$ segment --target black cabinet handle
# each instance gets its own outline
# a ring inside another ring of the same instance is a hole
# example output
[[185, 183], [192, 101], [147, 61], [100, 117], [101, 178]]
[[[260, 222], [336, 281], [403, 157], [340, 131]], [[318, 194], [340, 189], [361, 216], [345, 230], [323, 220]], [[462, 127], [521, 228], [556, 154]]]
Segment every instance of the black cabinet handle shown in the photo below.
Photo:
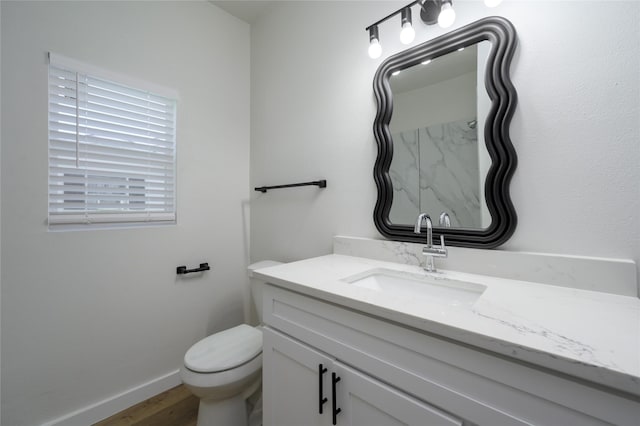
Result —
[[337, 425], [337, 415], [341, 412], [341, 408], [338, 408], [337, 405], [336, 384], [342, 379], [335, 374], [337, 373], [332, 373], [332, 415], [333, 425]]
[[319, 364], [318, 378], [319, 382], [319, 414], [323, 414], [323, 407], [324, 403], [328, 402], [327, 398], [323, 396], [323, 374], [327, 372], [327, 368], [323, 368], [323, 364]]

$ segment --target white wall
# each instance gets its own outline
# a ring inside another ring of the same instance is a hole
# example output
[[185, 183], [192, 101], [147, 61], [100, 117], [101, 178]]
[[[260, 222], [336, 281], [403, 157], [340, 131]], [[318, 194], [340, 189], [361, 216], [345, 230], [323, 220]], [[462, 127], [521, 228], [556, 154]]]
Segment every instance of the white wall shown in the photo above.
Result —
[[[482, 2], [454, 2], [457, 13], [456, 28], [491, 14], [506, 16], [517, 28], [519, 44], [512, 66], [513, 81], [518, 93], [518, 106], [510, 129], [519, 161], [510, 189], [519, 218], [516, 233], [501, 249], [626, 258], [640, 261], [640, 148], [640, 98], [639, 61], [640, 3], [634, 1], [618, 2], [562, 1], [506, 1], [496, 9], [486, 9]], [[305, 2], [284, 5], [252, 26], [252, 89], [251, 186], [326, 177], [327, 189], [304, 188], [264, 194], [252, 193], [251, 238], [251, 259], [271, 258], [289, 260], [329, 253], [333, 234], [380, 238], [371, 218], [377, 194], [372, 174], [377, 149], [372, 131], [376, 107], [371, 85], [376, 68], [390, 54], [403, 49], [398, 40], [399, 18], [379, 27], [384, 56], [374, 61], [367, 57], [368, 36], [364, 28], [407, 2]], [[445, 32], [436, 26], [428, 27], [418, 23], [415, 45]]]
[[[206, 334], [240, 323], [247, 251], [244, 217], [249, 185], [249, 26], [205, 2], [1, 2], [2, 11], [2, 217], [2, 425], [38, 425], [177, 370], [188, 347]], [[47, 50], [178, 91], [178, 225], [120, 230], [47, 232]], [[199, 276], [177, 279], [175, 269], [179, 264], [191, 267], [208, 260], [213, 270]]]

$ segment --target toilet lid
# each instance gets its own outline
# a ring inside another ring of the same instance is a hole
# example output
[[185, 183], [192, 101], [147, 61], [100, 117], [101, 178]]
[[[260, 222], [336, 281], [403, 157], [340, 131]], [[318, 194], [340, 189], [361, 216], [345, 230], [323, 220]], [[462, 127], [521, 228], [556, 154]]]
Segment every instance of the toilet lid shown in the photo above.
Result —
[[243, 324], [207, 337], [193, 345], [186, 353], [184, 359], [185, 365], [189, 370], [202, 373], [213, 373], [232, 369], [249, 361], [262, 352], [262, 333], [259, 329]]

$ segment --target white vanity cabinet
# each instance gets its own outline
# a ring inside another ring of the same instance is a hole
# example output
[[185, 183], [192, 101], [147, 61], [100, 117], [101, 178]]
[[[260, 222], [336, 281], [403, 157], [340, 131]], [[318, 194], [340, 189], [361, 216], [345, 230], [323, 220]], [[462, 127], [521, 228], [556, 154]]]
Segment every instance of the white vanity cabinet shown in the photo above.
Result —
[[263, 389], [264, 401], [264, 425], [293, 426], [305, 425], [394, 426], [462, 426], [462, 422], [418, 400], [307, 346], [267, 327], [264, 331], [264, 349], [263, 353], [264, 373]]
[[389, 321], [341, 307], [338, 301], [327, 301], [266, 284], [263, 294], [264, 329], [263, 378], [264, 426], [327, 426], [332, 424], [354, 426], [430, 425], [459, 426], [546, 425], [551, 426], [624, 425], [637, 426], [640, 415], [640, 404], [637, 399], [523, 363], [453, 342]]

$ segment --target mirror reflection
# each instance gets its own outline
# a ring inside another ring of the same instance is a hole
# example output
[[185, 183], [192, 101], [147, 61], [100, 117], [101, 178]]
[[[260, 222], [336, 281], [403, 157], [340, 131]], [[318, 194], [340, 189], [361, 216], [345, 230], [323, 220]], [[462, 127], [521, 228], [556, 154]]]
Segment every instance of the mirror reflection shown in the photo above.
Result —
[[441, 212], [448, 212], [453, 228], [485, 229], [491, 225], [491, 217], [485, 201], [485, 178], [491, 162], [484, 140], [484, 125], [491, 103], [484, 85], [486, 64], [491, 46], [489, 40], [478, 43], [433, 59], [426, 59], [421, 63], [393, 74], [389, 79], [393, 102], [393, 112], [389, 126], [393, 144], [393, 155], [389, 173], [393, 186], [393, 198], [389, 218], [393, 224], [412, 225], [421, 212], [427, 213], [433, 218], [437, 218]]

